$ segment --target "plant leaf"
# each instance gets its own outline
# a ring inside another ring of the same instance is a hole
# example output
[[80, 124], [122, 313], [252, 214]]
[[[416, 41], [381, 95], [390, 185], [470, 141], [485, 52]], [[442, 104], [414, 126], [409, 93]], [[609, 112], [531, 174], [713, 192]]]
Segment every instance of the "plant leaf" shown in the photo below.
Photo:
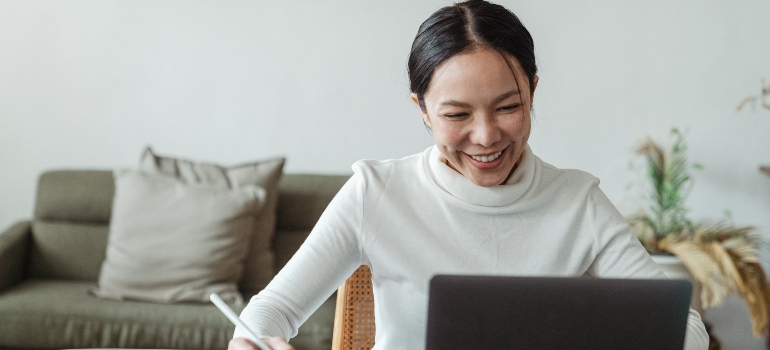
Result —
[[701, 283], [702, 290], [701, 295], [702, 305], [704, 309], [712, 307], [721, 304], [730, 291], [729, 287], [725, 282], [722, 276], [722, 271], [719, 263], [694, 241], [685, 239], [676, 239], [671, 236], [667, 236], [659, 241], [659, 248], [675, 255], [681, 260], [691, 273], [694, 279]]
[[770, 304], [770, 293], [765, 276], [760, 264], [754, 263], [749, 263], [739, 270], [743, 278], [747, 285], [747, 292], [742, 297], [746, 300], [752, 322], [753, 334], [758, 339], [767, 328], [767, 324]]

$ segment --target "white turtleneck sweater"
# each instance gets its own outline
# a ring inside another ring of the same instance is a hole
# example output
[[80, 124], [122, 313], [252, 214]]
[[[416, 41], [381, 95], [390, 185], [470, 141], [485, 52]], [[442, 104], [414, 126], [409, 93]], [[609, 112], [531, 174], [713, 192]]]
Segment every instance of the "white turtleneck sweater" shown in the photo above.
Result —
[[[297, 334], [298, 327], [361, 265], [370, 265], [374, 290], [376, 330], [375, 349], [420, 349], [425, 347], [429, 279], [436, 274], [466, 274], [540, 276], [581, 276], [585, 274], [609, 278], [666, 278], [644, 249], [625, 220], [598, 187], [599, 180], [583, 171], [558, 169], [542, 161], [527, 147], [520, 164], [506, 184], [492, 187], [480, 187], [444, 164], [435, 146], [419, 154], [396, 160], [356, 162], [353, 167], [354, 174], [331, 202], [301, 248], [265, 289], [253, 297], [240, 316], [259, 336], [290, 338]], [[708, 336], [697, 312], [690, 310], [685, 346], [687, 350], [708, 349]], [[236, 330], [234, 337], [245, 336], [241, 330]]]

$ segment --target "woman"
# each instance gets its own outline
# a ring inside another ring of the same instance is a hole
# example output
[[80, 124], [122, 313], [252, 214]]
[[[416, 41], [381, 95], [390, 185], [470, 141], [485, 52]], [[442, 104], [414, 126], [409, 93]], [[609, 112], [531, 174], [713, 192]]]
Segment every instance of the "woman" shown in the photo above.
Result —
[[[252, 299], [241, 316], [274, 349], [290, 349], [285, 340], [295, 335], [300, 324], [361, 264], [371, 266], [374, 288], [377, 349], [410, 349], [423, 347], [426, 327], [428, 280], [435, 274], [486, 274], [614, 277], [619, 278], [665, 278], [620, 215], [598, 187], [598, 179], [582, 171], [557, 169], [536, 157], [527, 146], [533, 97], [538, 82], [532, 38], [516, 16], [503, 7], [482, 1], [469, 1], [440, 9], [421, 25], [412, 47], [408, 65], [413, 99], [436, 143], [422, 153], [396, 160], [356, 162], [353, 166], [354, 174], [331, 203], [300, 250], [264, 291]], [[708, 338], [697, 312], [690, 311], [685, 349], [707, 349]], [[237, 329], [230, 349], [256, 349]]]

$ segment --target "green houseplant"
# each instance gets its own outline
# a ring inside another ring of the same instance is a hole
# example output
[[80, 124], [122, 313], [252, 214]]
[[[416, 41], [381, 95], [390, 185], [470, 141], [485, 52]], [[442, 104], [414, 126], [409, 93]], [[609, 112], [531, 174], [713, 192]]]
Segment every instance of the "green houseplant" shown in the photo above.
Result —
[[735, 227], [726, 220], [693, 222], [688, 218], [685, 200], [692, 185], [690, 169], [694, 167], [688, 163], [685, 153], [687, 149], [682, 132], [672, 128], [671, 135], [672, 141], [669, 147], [663, 147], [648, 137], [641, 142], [635, 152], [645, 159], [646, 207], [636, 215], [627, 218], [638, 237], [650, 254], [673, 255], [680, 259], [692, 276], [701, 286], [700, 297], [703, 309], [720, 305], [729, 293], [736, 293], [747, 302], [755, 337], [767, 331], [767, 322], [770, 311], [770, 291], [757, 253], [762, 243], [759, 237], [753, 234], [754, 227]]

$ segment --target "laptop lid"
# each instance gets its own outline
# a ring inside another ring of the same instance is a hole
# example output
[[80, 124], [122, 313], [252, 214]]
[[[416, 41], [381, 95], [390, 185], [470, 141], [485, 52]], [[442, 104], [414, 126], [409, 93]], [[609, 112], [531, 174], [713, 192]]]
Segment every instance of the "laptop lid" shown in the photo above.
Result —
[[447, 349], [526, 349], [530, 350], [575, 349], [607, 350], [628, 349], [683, 350], [692, 286], [690, 282], [683, 280], [653, 280], [576, 278], [437, 275], [430, 282], [426, 348], [430, 350]]

